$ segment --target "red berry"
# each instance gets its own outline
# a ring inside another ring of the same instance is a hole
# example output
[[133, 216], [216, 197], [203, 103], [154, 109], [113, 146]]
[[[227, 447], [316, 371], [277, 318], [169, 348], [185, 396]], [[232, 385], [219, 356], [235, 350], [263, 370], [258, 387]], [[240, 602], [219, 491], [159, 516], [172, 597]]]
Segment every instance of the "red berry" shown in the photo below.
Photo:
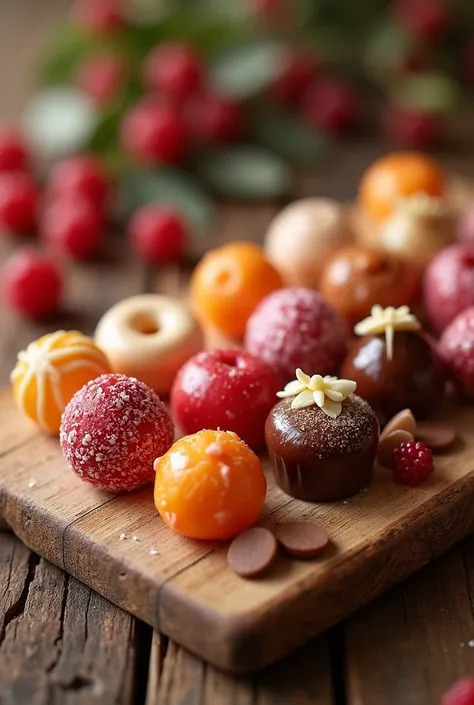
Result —
[[123, 27], [125, 23], [123, 15], [120, 8], [120, 0], [75, 0], [72, 9], [72, 16], [73, 22], [86, 31], [96, 34], [110, 34]]
[[474, 396], [474, 306], [468, 308], [458, 315], [448, 327], [444, 330], [439, 342], [438, 351], [442, 359], [458, 382], [462, 392], [468, 395]]
[[474, 705], [474, 678], [466, 677], [454, 683], [443, 696], [439, 705]]
[[176, 378], [171, 391], [171, 402], [173, 413], [177, 423], [186, 434], [192, 434], [204, 428], [233, 431], [252, 448], [258, 449], [264, 445], [264, 433], [265, 421], [276, 400], [276, 393], [281, 387], [281, 382], [277, 374], [263, 362], [249, 354], [239, 350], [214, 350], [199, 353], [189, 360], [181, 369]]
[[159, 45], [146, 57], [143, 67], [143, 82], [149, 91], [163, 94], [180, 101], [196, 90], [200, 86], [202, 75], [202, 66], [200, 56], [190, 47], [178, 41], [171, 41]]
[[414, 441], [403, 441], [393, 452], [393, 472], [395, 480], [400, 483], [412, 486], [418, 486], [425, 482], [434, 471], [434, 464], [431, 450], [422, 443]]
[[388, 108], [385, 118], [385, 132], [390, 141], [402, 146], [407, 146], [417, 148], [425, 148], [436, 142], [439, 135], [439, 118], [435, 115], [407, 109], [403, 107], [393, 105]]
[[152, 480], [154, 476], [153, 461], [167, 452], [173, 443], [174, 426], [166, 407], [155, 392], [145, 384], [137, 379], [120, 374], [104, 374], [88, 382], [74, 395], [63, 413], [60, 432], [60, 441], [63, 453], [73, 472], [82, 479], [97, 487], [110, 492], [130, 491]]
[[208, 91], [203, 91], [195, 94], [185, 103], [184, 116], [189, 134], [198, 141], [212, 143], [224, 143], [236, 140], [243, 133], [243, 115], [240, 105]]
[[75, 74], [75, 84], [96, 103], [100, 106], [106, 105], [114, 99], [123, 85], [126, 73], [126, 68], [125, 63], [122, 57], [112, 52], [105, 52], [85, 57], [81, 63], [77, 66]]
[[23, 172], [5, 172], [0, 174], [0, 227], [14, 233], [23, 234], [31, 233], [36, 224], [39, 199], [39, 189], [32, 177]]
[[53, 248], [75, 259], [81, 260], [90, 258], [97, 254], [102, 244], [104, 226], [102, 213], [94, 204], [80, 197], [70, 196], [61, 199], [50, 204], [44, 213], [41, 226], [42, 235], [45, 241]]
[[315, 65], [314, 61], [305, 56], [295, 53], [289, 53], [287, 57], [287, 62], [282, 73], [275, 81], [270, 88], [270, 94], [273, 99], [280, 103], [290, 106], [294, 106], [298, 105], [304, 93], [309, 86], [315, 74]]
[[186, 132], [182, 119], [173, 107], [148, 100], [144, 100], [132, 108], [122, 123], [121, 136], [124, 149], [138, 160], [153, 163], [175, 163], [180, 161], [184, 155], [186, 144]]
[[4, 127], [0, 127], [0, 172], [9, 171], [19, 171], [26, 170], [28, 165], [29, 157], [28, 151], [24, 142], [21, 136], [14, 128]]
[[400, 23], [412, 31], [418, 36], [430, 40], [435, 39], [445, 32], [449, 24], [449, 14], [446, 6], [444, 0], [397, 0], [395, 7], [395, 15]]
[[310, 123], [331, 133], [338, 134], [346, 131], [356, 122], [357, 112], [357, 100], [354, 92], [346, 83], [338, 79], [330, 77], [322, 77], [316, 79], [307, 89], [303, 98], [302, 107], [303, 113]]
[[459, 244], [441, 250], [430, 263], [425, 271], [423, 285], [423, 302], [425, 311], [432, 326], [439, 334], [460, 313], [469, 307], [474, 305], [474, 250], [472, 246]]
[[176, 262], [182, 258], [187, 246], [187, 231], [181, 215], [176, 211], [168, 207], [156, 205], [149, 205], [137, 211], [130, 222], [129, 231], [131, 242], [136, 252], [146, 260], [152, 263], [167, 263]]
[[28, 247], [18, 251], [6, 261], [3, 273], [3, 286], [4, 296], [8, 305], [21, 314], [35, 318], [40, 318], [55, 312], [59, 307], [62, 291], [62, 279], [59, 271], [51, 260], [34, 249]]
[[109, 194], [109, 182], [100, 162], [90, 155], [82, 155], [69, 158], [57, 164], [53, 169], [50, 176], [48, 187], [49, 195], [55, 199], [72, 196], [84, 198], [103, 210], [106, 206]]

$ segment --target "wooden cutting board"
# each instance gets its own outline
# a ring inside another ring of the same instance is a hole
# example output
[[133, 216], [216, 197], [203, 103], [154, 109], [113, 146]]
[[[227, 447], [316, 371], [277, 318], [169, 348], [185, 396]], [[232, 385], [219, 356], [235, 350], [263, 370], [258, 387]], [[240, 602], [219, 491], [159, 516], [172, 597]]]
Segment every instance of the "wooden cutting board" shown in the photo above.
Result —
[[277, 659], [353, 611], [448, 548], [474, 529], [474, 408], [446, 409], [444, 415], [455, 425], [461, 441], [451, 453], [438, 457], [436, 474], [425, 486], [416, 489], [395, 485], [389, 472], [379, 467], [372, 487], [346, 502], [323, 505], [302, 502], [284, 495], [270, 480], [268, 496], [261, 524], [269, 527], [288, 520], [307, 519], [323, 524], [331, 538], [331, 546], [319, 559], [300, 560], [282, 556], [266, 576], [250, 582], [238, 577], [226, 565], [226, 545], [188, 540], [166, 528], [154, 507], [151, 486], [122, 497], [99, 492], [78, 480], [67, 467], [56, 440], [40, 432], [16, 411], [9, 390], [0, 393], [0, 514], [4, 523], [28, 546], [114, 602], [205, 659], [225, 669], [241, 673], [257, 669]]

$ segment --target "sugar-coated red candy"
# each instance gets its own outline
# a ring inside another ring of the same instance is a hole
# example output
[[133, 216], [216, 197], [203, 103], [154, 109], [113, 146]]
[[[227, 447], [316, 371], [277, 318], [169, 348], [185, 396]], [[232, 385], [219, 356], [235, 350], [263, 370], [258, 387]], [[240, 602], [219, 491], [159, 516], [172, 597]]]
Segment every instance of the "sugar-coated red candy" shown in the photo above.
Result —
[[15, 128], [6, 126], [0, 126], [0, 172], [9, 171], [20, 171], [24, 170], [28, 167], [29, 155], [25, 142], [19, 132]]
[[98, 488], [112, 492], [131, 491], [152, 480], [154, 476], [153, 461], [168, 451], [172, 444], [174, 436], [174, 426], [168, 411], [155, 392], [141, 381], [125, 375], [105, 374], [91, 381], [75, 394], [64, 411], [60, 432], [60, 443], [65, 457], [76, 475]]
[[470, 246], [458, 244], [444, 249], [431, 261], [425, 272], [423, 290], [423, 302], [426, 313], [433, 328], [439, 333], [460, 313], [469, 307], [474, 305], [474, 249]]
[[48, 186], [48, 193], [51, 198], [56, 199], [73, 196], [84, 198], [100, 208], [105, 208], [108, 199], [110, 186], [108, 178], [100, 161], [91, 155], [83, 154], [68, 158], [55, 165], [51, 173]]
[[445, 329], [439, 341], [438, 348], [439, 353], [445, 364], [459, 384], [463, 393], [474, 396], [474, 305], [461, 313]]
[[52, 259], [31, 247], [24, 247], [12, 254], [5, 263], [1, 279], [3, 297], [9, 307], [21, 315], [33, 318], [43, 318], [57, 311], [61, 302], [63, 287], [63, 282], [61, 272]]
[[230, 349], [198, 353], [182, 366], [174, 382], [171, 392], [171, 402], [173, 415], [179, 427], [187, 434], [193, 434], [203, 429], [233, 431], [252, 448], [257, 449], [264, 445], [265, 422], [269, 412], [277, 401], [276, 393], [281, 389], [281, 381], [278, 375], [265, 363], [242, 350]]
[[336, 371], [345, 353], [348, 336], [348, 329], [344, 320], [324, 299], [319, 292], [304, 288], [287, 288], [274, 291], [262, 301], [251, 316], [247, 324], [245, 339], [245, 349], [268, 364], [281, 376], [283, 383], [294, 378], [296, 368], [307, 370], [309, 374], [330, 374]]

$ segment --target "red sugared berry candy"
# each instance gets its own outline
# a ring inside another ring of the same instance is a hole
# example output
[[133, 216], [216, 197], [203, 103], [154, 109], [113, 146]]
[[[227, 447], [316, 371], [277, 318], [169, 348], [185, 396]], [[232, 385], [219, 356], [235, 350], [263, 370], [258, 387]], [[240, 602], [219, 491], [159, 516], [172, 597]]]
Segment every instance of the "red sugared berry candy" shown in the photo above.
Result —
[[474, 705], [474, 678], [466, 677], [454, 683], [443, 696], [441, 699], [440, 705]]
[[187, 229], [182, 216], [175, 210], [169, 207], [157, 205], [148, 205], [135, 212], [129, 226], [129, 233], [132, 246], [139, 255], [149, 262], [154, 264], [178, 262], [183, 256], [186, 250], [188, 242]]
[[0, 227], [16, 234], [30, 234], [36, 225], [39, 201], [39, 189], [32, 177], [25, 172], [0, 172]]
[[271, 86], [269, 90], [270, 96], [276, 101], [282, 104], [294, 107], [298, 105], [303, 95], [313, 79], [315, 72], [315, 61], [311, 58], [302, 54], [294, 52], [289, 52], [287, 58], [285, 67], [280, 75]]
[[170, 41], [158, 45], [146, 58], [143, 65], [143, 82], [148, 90], [161, 95], [163, 94], [173, 99], [180, 101], [184, 99], [199, 88], [202, 78], [202, 64], [200, 56], [193, 48], [179, 41]]
[[224, 143], [234, 141], [240, 137], [243, 131], [244, 121], [241, 106], [237, 103], [222, 97], [208, 90], [196, 92], [187, 100], [183, 113], [189, 135], [197, 141], [207, 143]]
[[48, 195], [54, 199], [73, 196], [84, 198], [102, 209], [106, 207], [109, 195], [110, 185], [101, 163], [93, 156], [85, 154], [68, 158], [59, 163], [52, 169], [48, 185]]
[[474, 396], [474, 305], [461, 313], [444, 330], [438, 345], [438, 351], [442, 359], [459, 384], [461, 391], [468, 395]]
[[144, 100], [132, 108], [122, 122], [121, 131], [121, 137], [124, 150], [138, 160], [150, 163], [176, 163], [180, 161], [185, 153], [187, 138], [184, 124], [178, 112], [171, 106], [150, 100]]
[[110, 103], [118, 94], [124, 83], [127, 71], [126, 64], [121, 56], [113, 52], [102, 52], [97, 54], [87, 55], [78, 65], [75, 72], [75, 84], [96, 103], [100, 106], [104, 106]]
[[276, 394], [282, 386], [279, 376], [264, 362], [241, 350], [215, 350], [197, 354], [182, 367], [176, 378], [171, 391], [171, 404], [174, 417], [179, 427], [187, 434], [195, 433], [204, 428], [233, 431], [252, 448], [257, 449], [264, 445], [264, 427], [268, 414], [277, 401]]
[[434, 464], [431, 450], [425, 446], [422, 442], [410, 441], [403, 441], [393, 452], [393, 472], [395, 480], [402, 484], [413, 486], [418, 486], [424, 483], [434, 471]]
[[72, 397], [63, 414], [60, 432], [60, 443], [65, 457], [74, 473], [82, 479], [101, 489], [112, 492], [131, 491], [152, 480], [154, 476], [153, 465], [155, 458], [162, 456], [173, 445], [174, 427], [170, 415], [156, 393], [141, 381], [131, 377], [112, 373], [103, 375], [89, 382]]
[[49, 258], [32, 248], [27, 247], [16, 252], [7, 260], [4, 266], [2, 281], [3, 294], [7, 304], [14, 310], [23, 315], [34, 318], [42, 318], [55, 312], [59, 308], [63, 287], [61, 274], [55, 264]]
[[95, 34], [110, 34], [124, 27], [125, 21], [120, 6], [120, 0], [75, 0], [72, 7], [72, 19], [75, 24], [85, 31]]
[[29, 158], [28, 150], [22, 137], [16, 129], [4, 126], [0, 128], [0, 172], [11, 171], [19, 171], [26, 170], [28, 166]]
[[459, 244], [444, 249], [432, 260], [425, 271], [423, 286], [423, 300], [425, 311], [433, 328], [439, 333], [460, 313], [469, 307], [474, 305], [474, 250], [471, 246]]
[[286, 383], [293, 378], [297, 367], [307, 370], [309, 374], [330, 374], [336, 371], [345, 353], [348, 336], [348, 329], [343, 319], [324, 299], [319, 292], [304, 288], [288, 288], [275, 291], [266, 297], [258, 306], [248, 320], [245, 336], [245, 348], [253, 355], [261, 359], [280, 375], [282, 381]]
[[102, 243], [104, 230], [103, 214], [95, 204], [81, 197], [69, 196], [52, 202], [47, 208], [43, 216], [41, 226], [41, 234], [45, 241], [50, 247], [67, 255], [74, 259], [82, 260], [91, 258], [99, 252]]
[[435, 39], [445, 32], [449, 24], [449, 15], [446, 3], [442, 0], [397, 0], [395, 4], [395, 13], [396, 17], [401, 24], [409, 29], [416, 35], [424, 39], [431, 40]]
[[302, 112], [310, 123], [330, 133], [339, 134], [347, 131], [353, 126], [357, 118], [358, 109], [356, 96], [352, 89], [342, 80], [327, 76], [315, 79], [305, 92], [302, 101]]
[[392, 105], [388, 107], [385, 117], [384, 131], [387, 137], [390, 141], [398, 145], [412, 147], [420, 149], [428, 147], [437, 141], [440, 131], [440, 124], [439, 117], [435, 115], [419, 111], [409, 110], [401, 106]]

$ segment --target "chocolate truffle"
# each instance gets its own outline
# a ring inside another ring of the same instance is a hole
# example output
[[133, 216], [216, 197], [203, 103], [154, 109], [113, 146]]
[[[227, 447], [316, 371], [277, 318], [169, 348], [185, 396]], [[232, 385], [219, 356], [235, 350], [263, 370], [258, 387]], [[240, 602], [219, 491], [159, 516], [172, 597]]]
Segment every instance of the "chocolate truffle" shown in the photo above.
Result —
[[355, 327], [355, 332], [360, 334], [367, 333], [355, 345], [346, 357], [341, 368], [341, 375], [349, 377], [357, 382], [358, 394], [370, 403], [383, 426], [397, 413], [403, 409], [410, 408], [417, 419], [422, 419], [435, 411], [444, 394], [444, 376], [439, 358], [429, 340], [419, 329], [419, 323], [406, 307], [382, 309], [374, 306], [372, 316], [366, 319]]
[[370, 483], [379, 437], [379, 425], [375, 414], [366, 402], [352, 393], [356, 385], [351, 381], [317, 375], [309, 376], [297, 369], [297, 380], [289, 383], [278, 396], [285, 397], [271, 411], [266, 421], [265, 434], [276, 483], [287, 494], [306, 501], [325, 502], [338, 501], [355, 494]]

